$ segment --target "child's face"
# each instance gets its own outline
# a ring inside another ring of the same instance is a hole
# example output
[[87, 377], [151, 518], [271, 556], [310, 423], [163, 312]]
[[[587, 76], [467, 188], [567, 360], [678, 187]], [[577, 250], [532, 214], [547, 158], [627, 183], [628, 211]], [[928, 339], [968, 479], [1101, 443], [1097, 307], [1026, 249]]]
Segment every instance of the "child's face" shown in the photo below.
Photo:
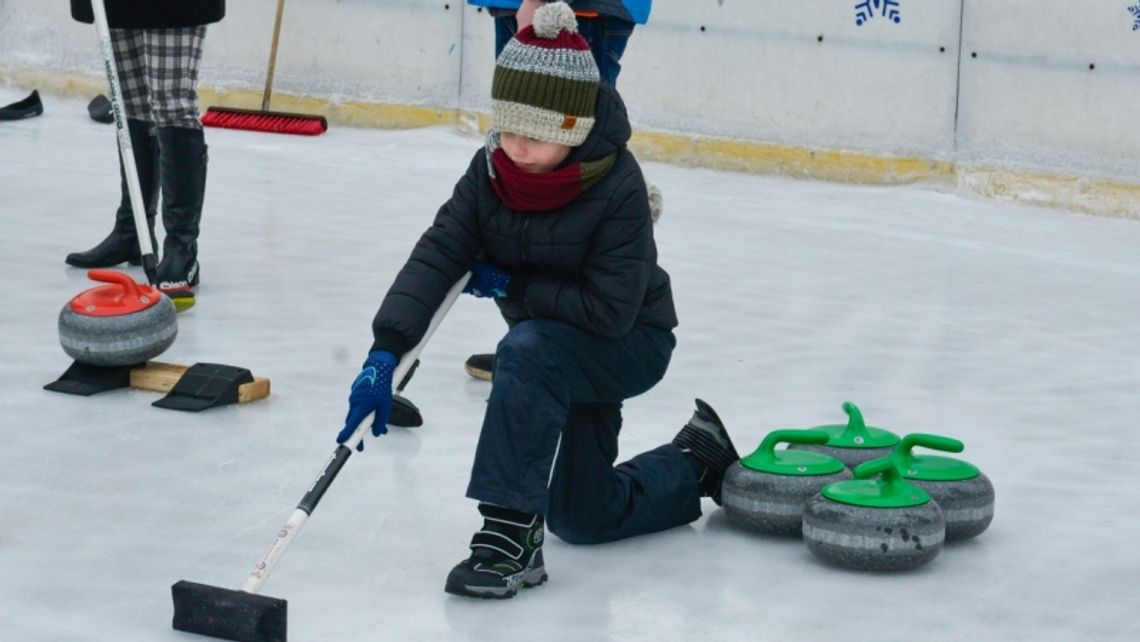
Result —
[[517, 167], [525, 172], [539, 174], [550, 172], [563, 162], [573, 148], [569, 146], [538, 140], [506, 131], [500, 133], [500, 145], [510, 159]]

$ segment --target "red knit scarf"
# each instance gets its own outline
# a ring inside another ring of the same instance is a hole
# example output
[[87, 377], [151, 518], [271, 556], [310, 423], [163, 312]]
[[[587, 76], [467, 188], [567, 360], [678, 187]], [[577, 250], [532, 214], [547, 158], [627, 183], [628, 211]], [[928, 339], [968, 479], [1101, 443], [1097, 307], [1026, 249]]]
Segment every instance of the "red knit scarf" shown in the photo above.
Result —
[[492, 186], [502, 201], [511, 209], [527, 212], [551, 211], [567, 205], [603, 178], [616, 161], [616, 152], [598, 160], [575, 163], [544, 174], [527, 173], [517, 167], [497, 144], [497, 137], [489, 136], [487, 150], [489, 159], [490, 179]]

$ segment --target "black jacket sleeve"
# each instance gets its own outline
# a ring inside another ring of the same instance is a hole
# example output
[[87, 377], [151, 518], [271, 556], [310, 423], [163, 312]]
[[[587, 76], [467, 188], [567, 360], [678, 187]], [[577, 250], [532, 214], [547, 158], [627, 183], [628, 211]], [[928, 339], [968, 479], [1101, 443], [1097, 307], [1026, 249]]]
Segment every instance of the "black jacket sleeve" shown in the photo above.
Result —
[[452, 196], [439, 210], [432, 224], [419, 239], [386, 295], [373, 321], [374, 342], [371, 350], [384, 349], [401, 356], [422, 339], [434, 314], [455, 282], [465, 274], [482, 248], [478, 226], [477, 194], [479, 181], [485, 170], [485, 152], [481, 149], [476, 153], [467, 171], [454, 188]]

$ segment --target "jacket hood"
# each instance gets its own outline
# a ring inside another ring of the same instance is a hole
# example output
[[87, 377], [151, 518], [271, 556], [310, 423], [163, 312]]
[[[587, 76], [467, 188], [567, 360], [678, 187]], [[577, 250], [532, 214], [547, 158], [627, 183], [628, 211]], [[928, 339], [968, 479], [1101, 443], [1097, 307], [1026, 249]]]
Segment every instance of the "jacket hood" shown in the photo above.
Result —
[[568, 163], [597, 160], [625, 147], [631, 135], [631, 130], [625, 105], [617, 91], [610, 84], [602, 83], [599, 88], [593, 128], [583, 144], [575, 148], [569, 155], [566, 161]]

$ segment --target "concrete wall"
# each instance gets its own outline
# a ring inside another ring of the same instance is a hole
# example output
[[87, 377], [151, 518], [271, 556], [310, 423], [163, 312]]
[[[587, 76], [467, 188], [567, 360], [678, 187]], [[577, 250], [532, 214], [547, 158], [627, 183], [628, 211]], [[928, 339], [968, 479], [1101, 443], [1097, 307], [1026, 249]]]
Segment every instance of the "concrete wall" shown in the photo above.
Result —
[[[670, 134], [643, 139], [658, 144], [662, 156], [705, 162], [719, 155], [732, 167], [845, 178], [824, 172], [827, 162], [863, 163], [848, 179], [860, 180], [901, 169], [866, 159], [912, 159], [919, 171], [902, 178], [944, 173], [947, 166], [980, 192], [1035, 188], [993, 184], [996, 170], [1071, 178], [1126, 185], [1140, 184], [1140, 130], [1126, 122], [1140, 100], [1140, 35], [1127, 8], [1140, 0], [707, 0], [657, 0], [649, 25], [636, 31], [625, 56], [619, 84], [638, 131]], [[365, 106], [435, 109], [435, 122], [446, 122], [458, 113], [487, 111], [493, 48], [493, 26], [487, 14], [456, 0], [287, 0], [275, 82], [280, 104], [297, 104], [289, 95], [307, 97], [304, 107], [365, 124]], [[66, 0], [0, 0], [0, 82], [49, 84], [60, 76], [99, 80], [99, 57], [94, 28], [70, 21]], [[257, 100], [264, 78], [276, 0], [230, 0], [227, 20], [210, 28], [202, 70], [203, 100], [232, 104]], [[433, 120], [410, 117], [401, 122], [420, 125]]]

